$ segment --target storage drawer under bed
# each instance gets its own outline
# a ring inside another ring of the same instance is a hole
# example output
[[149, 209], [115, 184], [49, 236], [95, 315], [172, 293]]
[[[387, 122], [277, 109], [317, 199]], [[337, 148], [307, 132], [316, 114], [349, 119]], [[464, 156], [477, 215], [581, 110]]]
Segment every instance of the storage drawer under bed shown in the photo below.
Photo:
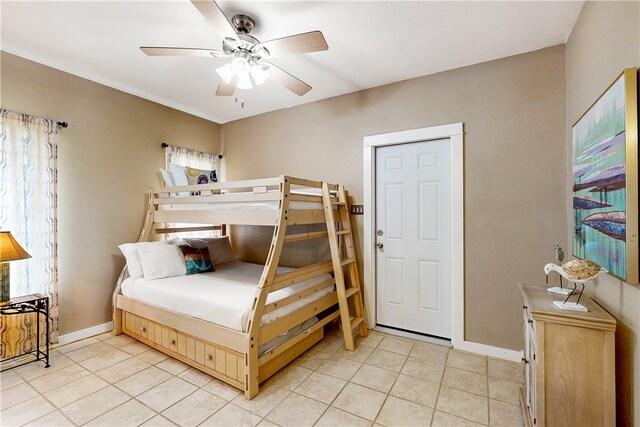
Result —
[[145, 318], [123, 311], [123, 332], [154, 348], [239, 388], [244, 389], [245, 378], [243, 354], [234, 351], [216, 344], [202, 340]]

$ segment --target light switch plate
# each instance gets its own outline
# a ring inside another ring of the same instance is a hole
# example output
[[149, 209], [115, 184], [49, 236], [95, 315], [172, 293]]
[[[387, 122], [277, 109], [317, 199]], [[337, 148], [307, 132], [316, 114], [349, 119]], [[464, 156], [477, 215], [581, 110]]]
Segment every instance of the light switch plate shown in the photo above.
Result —
[[362, 205], [355, 204], [351, 205], [351, 214], [354, 215], [363, 215], [364, 211], [364, 206]]

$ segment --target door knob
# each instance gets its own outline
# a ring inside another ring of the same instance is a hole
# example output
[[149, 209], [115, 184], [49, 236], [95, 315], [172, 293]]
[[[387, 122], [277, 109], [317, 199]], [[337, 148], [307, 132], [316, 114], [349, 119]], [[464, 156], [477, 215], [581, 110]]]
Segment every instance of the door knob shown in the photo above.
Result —
[[379, 249], [382, 249], [384, 245], [382, 244], [384, 243], [376, 243], [376, 247]]

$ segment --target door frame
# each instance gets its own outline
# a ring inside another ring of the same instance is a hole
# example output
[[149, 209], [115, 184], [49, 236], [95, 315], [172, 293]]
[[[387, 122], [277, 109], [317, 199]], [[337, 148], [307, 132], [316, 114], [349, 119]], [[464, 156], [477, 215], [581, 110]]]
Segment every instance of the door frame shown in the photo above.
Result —
[[376, 196], [375, 181], [376, 148], [380, 147], [448, 138], [451, 144], [451, 287], [451, 343], [453, 347], [459, 348], [463, 346], [464, 338], [464, 149], [464, 123], [454, 123], [450, 124], [368, 136], [363, 138], [364, 164], [364, 219], [364, 288], [367, 323], [371, 328], [377, 325], [376, 306], [376, 292], [375, 217]]

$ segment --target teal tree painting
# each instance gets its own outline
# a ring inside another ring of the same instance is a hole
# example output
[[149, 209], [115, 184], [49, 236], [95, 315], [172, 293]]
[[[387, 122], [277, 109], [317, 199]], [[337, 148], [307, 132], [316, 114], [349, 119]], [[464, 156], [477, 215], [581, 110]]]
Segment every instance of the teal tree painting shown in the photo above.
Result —
[[573, 127], [572, 139], [573, 159], [572, 163], [573, 197], [574, 255], [597, 263], [619, 278], [627, 279], [627, 236], [629, 219], [627, 213], [627, 135], [625, 115], [626, 98], [625, 73], [623, 73]]

